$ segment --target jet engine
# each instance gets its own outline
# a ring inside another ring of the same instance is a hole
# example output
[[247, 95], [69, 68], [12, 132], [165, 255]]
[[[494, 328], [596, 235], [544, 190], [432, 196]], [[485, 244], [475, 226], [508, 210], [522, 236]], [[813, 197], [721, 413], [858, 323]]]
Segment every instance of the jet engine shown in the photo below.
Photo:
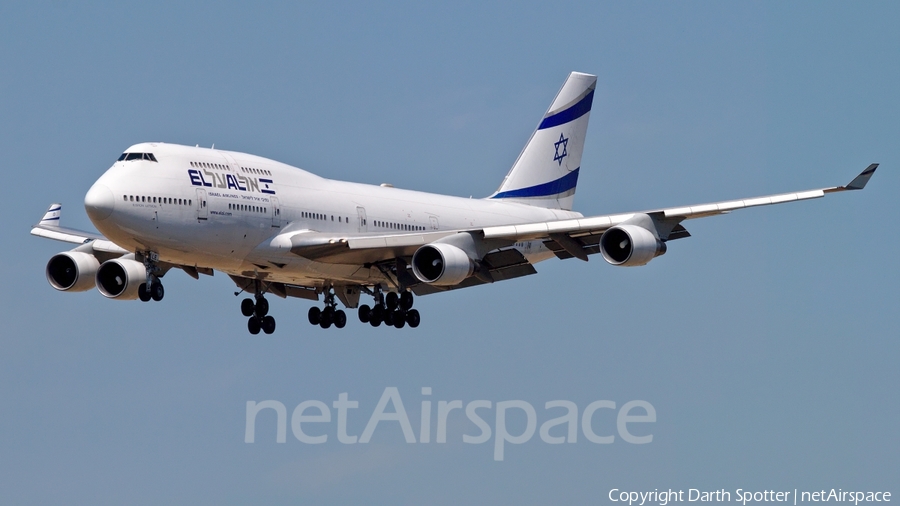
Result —
[[432, 243], [420, 247], [413, 256], [412, 263], [414, 275], [422, 282], [440, 286], [450, 286], [458, 284], [474, 273], [475, 267], [474, 261], [459, 247], [443, 243]]
[[601, 236], [599, 244], [604, 259], [610, 264], [618, 266], [641, 266], [646, 264], [652, 259], [665, 253], [667, 248], [665, 243], [661, 241], [650, 231], [640, 226], [625, 224], [612, 227]]
[[76, 292], [89, 290], [95, 286], [95, 276], [100, 265], [96, 257], [87, 253], [75, 251], [71, 251], [57, 254], [50, 259], [45, 270], [48, 281], [55, 289], [62, 291], [72, 291]]
[[133, 260], [120, 258], [106, 261], [102, 264], [96, 274], [96, 285], [101, 294], [108, 298], [123, 300], [132, 300], [138, 298], [138, 290], [140, 285], [146, 283], [147, 273], [145, 266], [140, 262]]

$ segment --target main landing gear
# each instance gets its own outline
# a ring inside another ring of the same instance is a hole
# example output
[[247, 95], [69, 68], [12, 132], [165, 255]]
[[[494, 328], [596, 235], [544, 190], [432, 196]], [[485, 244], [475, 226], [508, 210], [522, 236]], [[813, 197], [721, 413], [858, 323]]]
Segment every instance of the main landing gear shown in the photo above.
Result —
[[377, 327], [384, 323], [399, 329], [408, 324], [412, 328], [418, 327], [420, 320], [419, 312], [413, 308], [413, 296], [411, 292], [404, 291], [399, 295], [395, 292], [389, 292], [386, 296], [376, 287], [375, 296], [375, 305], [371, 308], [367, 305], [360, 305], [358, 312], [358, 316], [361, 322], [368, 323], [373, 327]]
[[347, 319], [346, 315], [344, 311], [336, 308], [335, 295], [330, 289], [325, 294], [325, 307], [322, 309], [314, 306], [309, 309], [308, 318], [311, 325], [318, 325], [325, 330], [333, 325], [337, 328], [342, 328], [346, 325]]
[[251, 334], [256, 335], [262, 330], [266, 334], [271, 334], [275, 331], [276, 325], [275, 319], [270, 315], [268, 315], [269, 308], [269, 304], [261, 292], [257, 282], [257, 288], [255, 296], [255, 300], [250, 298], [245, 298], [241, 304], [241, 311], [244, 316], [248, 317], [248, 329]]

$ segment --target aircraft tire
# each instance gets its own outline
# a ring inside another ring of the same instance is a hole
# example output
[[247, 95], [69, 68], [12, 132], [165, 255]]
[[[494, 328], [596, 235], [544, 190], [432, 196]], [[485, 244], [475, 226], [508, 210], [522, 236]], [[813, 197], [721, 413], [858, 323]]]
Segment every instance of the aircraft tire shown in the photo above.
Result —
[[244, 317], [248, 317], [252, 316], [255, 311], [255, 305], [252, 299], [246, 297], [241, 303], [241, 311]]
[[392, 319], [393, 321], [393, 326], [398, 329], [403, 328], [406, 322], [404, 316], [405, 316], [400, 310], [394, 310]]
[[371, 317], [371, 308], [366, 304], [360, 306], [358, 310], [358, 314], [359, 320], [363, 323], [368, 323]]
[[415, 328], [419, 326], [420, 322], [420, 315], [418, 311], [414, 309], [411, 310], [406, 313], [406, 320], [411, 328]]
[[248, 329], [251, 334], [256, 335], [260, 333], [261, 327], [259, 319], [256, 317], [250, 317], [248, 320]]
[[268, 315], [262, 318], [261, 327], [265, 334], [271, 334], [275, 331], [276, 325], [275, 319], [270, 315]]
[[309, 323], [313, 325], [318, 325], [321, 320], [321, 315], [322, 313], [319, 307], [314, 306], [309, 309], [308, 316]]
[[152, 299], [157, 302], [162, 300], [164, 296], [164, 289], [163, 285], [159, 282], [155, 282], [151, 284], [149, 291]]
[[413, 294], [407, 291], [401, 292], [399, 306], [403, 311], [408, 311], [412, 308], [413, 304]]
[[386, 306], [388, 310], [393, 310], [398, 307], [399, 299], [399, 295], [395, 292], [390, 292], [386, 295], [385, 300]]
[[255, 305], [255, 313], [257, 317], [262, 318], [268, 314], [269, 308], [269, 304], [267, 300], [263, 297], [259, 297]]
[[143, 284], [139, 285], [138, 292], [139, 299], [144, 302], [147, 302], [151, 300], [151, 295], [147, 287], [146, 283], [141, 283]]
[[334, 314], [334, 323], [335, 327], [339, 328], [343, 328], [346, 324], [347, 320], [346, 313], [342, 310], [337, 310]]

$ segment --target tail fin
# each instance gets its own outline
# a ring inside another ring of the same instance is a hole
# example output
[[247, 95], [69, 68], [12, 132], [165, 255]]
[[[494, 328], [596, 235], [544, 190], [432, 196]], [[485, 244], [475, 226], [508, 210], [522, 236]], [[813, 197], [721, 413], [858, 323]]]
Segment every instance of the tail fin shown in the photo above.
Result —
[[540, 207], [571, 210], [579, 171], [586, 132], [596, 84], [596, 76], [572, 71], [516, 161], [496, 192], [488, 198], [510, 200]]

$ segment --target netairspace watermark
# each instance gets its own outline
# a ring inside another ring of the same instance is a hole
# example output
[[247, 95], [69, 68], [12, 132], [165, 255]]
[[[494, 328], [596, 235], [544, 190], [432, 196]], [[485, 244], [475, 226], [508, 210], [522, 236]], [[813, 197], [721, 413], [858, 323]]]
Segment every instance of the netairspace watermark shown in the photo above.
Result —
[[[467, 427], [467, 433], [462, 434], [462, 441], [469, 444], [483, 444], [494, 438], [494, 461], [504, 461], [505, 444], [523, 444], [531, 440], [537, 431], [542, 442], [549, 444], [576, 443], [579, 439], [579, 421], [584, 439], [594, 444], [613, 444], [617, 436], [629, 444], [646, 444], [652, 442], [654, 436], [638, 424], [656, 423], [656, 410], [649, 402], [641, 400], [630, 401], [617, 408], [616, 402], [609, 400], [597, 400], [584, 407], [579, 418], [579, 408], [574, 402], [566, 400], [552, 400], [544, 404], [545, 416], [555, 416], [544, 421], [538, 430], [538, 413], [533, 405], [523, 400], [508, 400], [495, 403], [489, 400], [474, 400], [464, 404], [462, 400], [437, 401], [434, 409], [431, 398], [421, 400], [418, 439], [405, 409], [398, 387], [387, 387], [370, 416], [364, 430], [359, 436], [348, 434], [348, 419], [351, 415], [350, 410], [358, 409], [359, 401], [349, 399], [348, 392], [340, 393], [331, 406], [319, 400], [305, 400], [295, 407], [290, 418], [291, 431], [297, 440], [306, 444], [323, 444], [329, 441], [330, 428], [319, 425], [332, 423], [334, 408], [336, 423], [336, 440], [343, 444], [368, 444], [379, 426], [398, 424], [407, 443], [431, 443], [433, 426], [435, 443], [446, 443], [448, 435], [448, 419], [460, 420], [463, 415], [472, 424]], [[276, 413], [275, 438], [276, 443], [287, 443], [288, 412], [284, 404], [276, 400], [246, 401], [245, 443], [255, 443], [257, 418], [261, 411], [271, 410]], [[594, 416], [601, 410], [615, 411], [615, 428], [611, 426], [595, 431]], [[507, 423], [507, 414], [517, 418], [525, 417], [525, 428], [519, 433], [511, 433]], [[432, 395], [431, 387], [422, 387], [423, 398]], [[432, 414], [436, 415], [436, 421], [432, 424]], [[630, 431], [635, 431], [643, 435], [635, 435]], [[392, 411], [387, 411], [390, 404]]]
[[778, 502], [794, 504], [828, 502], [857, 504], [872, 502], [890, 502], [892, 492], [878, 491], [846, 491], [840, 488], [827, 490], [799, 491], [782, 491], [770, 490], [754, 491], [738, 488], [733, 492], [723, 489], [708, 491], [692, 488], [685, 490], [679, 490], [627, 491], [614, 488], [609, 491], [608, 497], [611, 502], [626, 503], [630, 506], [639, 506], [652, 505], [665, 506], [672, 502], [735, 502], [745, 506], [750, 503], [765, 502]]

